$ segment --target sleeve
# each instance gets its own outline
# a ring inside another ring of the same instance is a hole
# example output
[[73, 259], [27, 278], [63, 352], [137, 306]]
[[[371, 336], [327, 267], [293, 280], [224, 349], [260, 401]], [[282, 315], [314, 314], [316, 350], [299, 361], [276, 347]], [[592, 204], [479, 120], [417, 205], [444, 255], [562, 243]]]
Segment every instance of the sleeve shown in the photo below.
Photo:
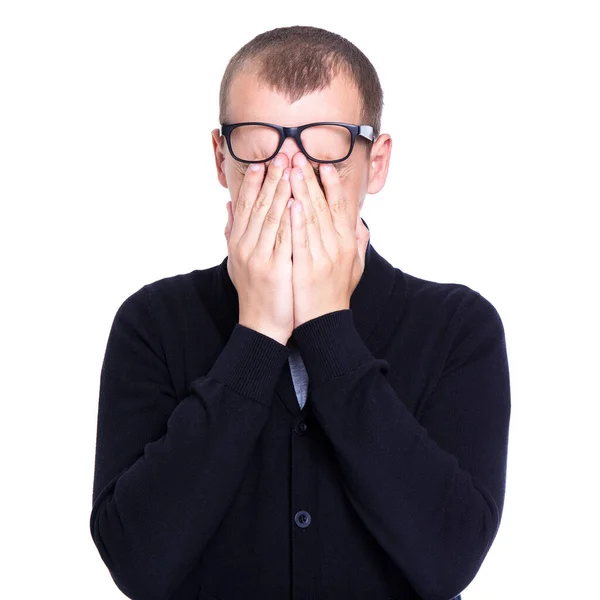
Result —
[[[195, 379], [188, 388], [189, 395], [177, 403], [152, 314], [148, 288], [144, 286], [125, 300], [116, 313], [109, 334], [100, 377], [92, 509], [89, 524], [93, 540], [117, 587], [128, 597], [163, 600], [174, 592], [201, 557], [207, 543], [218, 527], [240, 486], [254, 446], [269, 417], [274, 390], [282, 367], [290, 353], [289, 349], [272, 338], [238, 324], [208, 374]], [[161, 408], [168, 400], [175, 407], [168, 416]]]
[[350, 309], [329, 313], [302, 324], [293, 333], [304, 361], [312, 388], [311, 399], [315, 415], [331, 442], [342, 470], [345, 491], [361, 520], [424, 600], [445, 600], [457, 596], [475, 577], [498, 531], [504, 502], [509, 422], [511, 406], [508, 363], [503, 325], [494, 306], [474, 290], [474, 295], [457, 310], [454, 340], [450, 345], [442, 374], [427, 400], [419, 423], [386, 379], [390, 364], [385, 360], [374, 358], [355, 328]]

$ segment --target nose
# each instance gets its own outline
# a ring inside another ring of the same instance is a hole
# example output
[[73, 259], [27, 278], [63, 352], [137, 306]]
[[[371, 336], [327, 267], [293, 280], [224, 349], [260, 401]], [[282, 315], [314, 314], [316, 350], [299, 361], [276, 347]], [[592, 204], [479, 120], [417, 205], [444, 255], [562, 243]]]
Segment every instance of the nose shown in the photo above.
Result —
[[[305, 155], [302, 152], [299, 146], [296, 141], [293, 137], [289, 137], [285, 139], [283, 144], [278, 154], [283, 154], [287, 156], [288, 160], [288, 166], [291, 167], [292, 165], [292, 160], [295, 154], [299, 153], [304, 155], [307, 160], [309, 164], [311, 164], [317, 175], [317, 165], [319, 164], [311, 160]], [[269, 165], [271, 161], [268, 161], [267, 166]]]
[[284, 142], [279, 152], [286, 155], [288, 159], [288, 164], [291, 165], [293, 156], [297, 153], [301, 151], [295, 139], [289, 136]]

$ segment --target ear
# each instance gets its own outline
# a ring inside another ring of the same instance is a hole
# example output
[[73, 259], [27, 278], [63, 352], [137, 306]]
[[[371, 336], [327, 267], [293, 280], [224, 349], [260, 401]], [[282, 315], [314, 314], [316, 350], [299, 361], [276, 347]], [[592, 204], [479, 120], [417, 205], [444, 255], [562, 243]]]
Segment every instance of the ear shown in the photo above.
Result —
[[387, 134], [381, 134], [377, 139], [371, 150], [369, 159], [368, 172], [369, 170], [367, 189], [367, 194], [377, 194], [383, 187], [387, 178], [392, 147], [392, 138]]
[[211, 134], [213, 148], [218, 179], [223, 187], [228, 188], [228, 185], [223, 165], [225, 158], [224, 150], [225, 146], [225, 138], [220, 135], [220, 129], [217, 128], [212, 131]]

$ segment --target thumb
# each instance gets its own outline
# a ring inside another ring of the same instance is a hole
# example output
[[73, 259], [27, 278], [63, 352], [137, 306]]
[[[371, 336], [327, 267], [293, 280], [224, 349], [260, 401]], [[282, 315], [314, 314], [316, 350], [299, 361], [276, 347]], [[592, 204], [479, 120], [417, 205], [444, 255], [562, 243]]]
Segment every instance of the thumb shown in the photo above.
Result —
[[232, 203], [233, 202], [229, 201], [226, 203], [226, 207], [228, 215], [228, 219], [227, 223], [225, 227], [224, 234], [226, 238], [227, 242], [229, 242], [229, 239], [233, 222], [232, 207]]
[[370, 231], [364, 224], [362, 220], [358, 214], [357, 220], [357, 224], [356, 235], [359, 252], [361, 259], [364, 260], [364, 258], [370, 237]]

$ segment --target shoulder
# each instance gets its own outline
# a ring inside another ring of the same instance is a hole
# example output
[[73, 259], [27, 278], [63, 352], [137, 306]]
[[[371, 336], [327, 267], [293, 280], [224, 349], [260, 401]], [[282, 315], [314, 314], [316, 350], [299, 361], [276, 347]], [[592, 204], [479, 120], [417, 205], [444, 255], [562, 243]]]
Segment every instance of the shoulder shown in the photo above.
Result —
[[446, 324], [455, 332], [465, 328], [487, 326], [503, 329], [502, 320], [496, 307], [490, 300], [477, 290], [465, 284], [456, 282], [439, 282], [418, 277], [404, 272], [399, 272], [405, 282], [405, 310], [415, 312], [439, 325]]
[[143, 286], [144, 293], [148, 296], [152, 310], [165, 317], [173, 317], [180, 316], [190, 311], [197, 311], [205, 306], [205, 300], [213, 294], [215, 289], [215, 273], [216, 265], [205, 269], [198, 269], [185, 273], [168, 276], [150, 282]]
[[493, 303], [477, 290], [465, 284], [452, 282], [445, 283], [423, 279], [404, 273], [406, 283], [405, 290], [405, 312], [411, 329], [418, 333], [420, 345], [425, 348], [436, 348], [442, 358], [445, 373], [448, 373], [468, 363], [490, 356], [499, 372], [506, 372], [507, 355], [504, 325], [498, 311]]
[[216, 267], [212, 267], [207, 269], [191, 271], [187, 273], [177, 274], [150, 281], [127, 294], [118, 309], [117, 315], [145, 315], [149, 322], [155, 322], [158, 316], [161, 320], [169, 316], [181, 318], [187, 312], [191, 310], [197, 310], [203, 292], [210, 293], [213, 272]]
[[167, 297], [171, 296], [178, 297], [186, 290], [194, 287], [195, 282], [211, 269], [196, 270], [186, 273], [168, 276], [149, 282], [142, 287], [150, 297]]

